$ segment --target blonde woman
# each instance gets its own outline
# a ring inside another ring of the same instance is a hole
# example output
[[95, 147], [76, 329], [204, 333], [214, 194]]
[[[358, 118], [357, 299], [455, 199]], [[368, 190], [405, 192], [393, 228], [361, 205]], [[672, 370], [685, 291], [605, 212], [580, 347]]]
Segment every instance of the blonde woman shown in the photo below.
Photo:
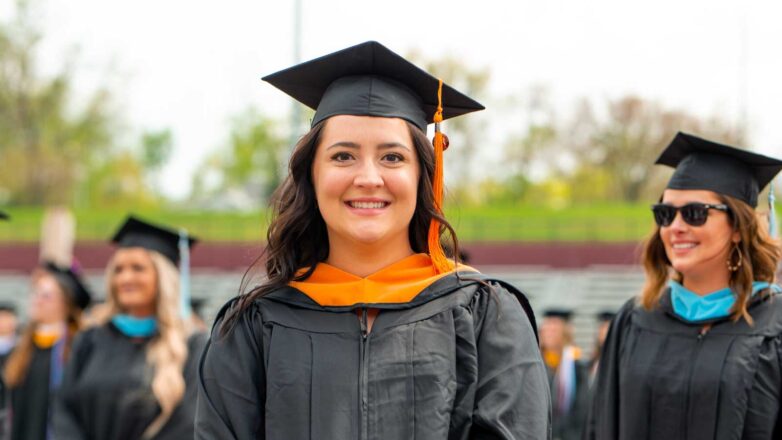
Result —
[[80, 330], [80, 313], [90, 302], [90, 293], [75, 270], [60, 267], [52, 263], [44, 263], [33, 272], [29, 314], [29, 322], [5, 364], [3, 379], [10, 393], [11, 435], [12, 440], [45, 440], [51, 429], [51, 415], [52, 397], [59, 387], [64, 365], [70, 354], [75, 334]]
[[188, 336], [186, 325], [180, 314], [179, 275], [176, 265], [179, 259], [179, 234], [130, 217], [112, 240], [120, 246], [109, 262], [106, 274], [109, 292], [102, 317], [97, 317], [98, 326], [85, 331], [75, 342], [71, 361], [67, 366], [55, 419], [56, 438], [71, 439], [183, 439], [192, 437], [195, 402], [195, 366], [205, 339], [200, 335]]
[[639, 299], [628, 302], [614, 317], [600, 358], [595, 397], [588, 438], [604, 440], [625, 439], [669, 440], [682, 439], [770, 439], [782, 436], [782, 303], [774, 275], [782, 253], [778, 242], [769, 237], [762, 218], [755, 213], [759, 193], [782, 168], [782, 161], [679, 133], [657, 162], [677, 169], [652, 212], [657, 226], [645, 245], [642, 260], [648, 278]]

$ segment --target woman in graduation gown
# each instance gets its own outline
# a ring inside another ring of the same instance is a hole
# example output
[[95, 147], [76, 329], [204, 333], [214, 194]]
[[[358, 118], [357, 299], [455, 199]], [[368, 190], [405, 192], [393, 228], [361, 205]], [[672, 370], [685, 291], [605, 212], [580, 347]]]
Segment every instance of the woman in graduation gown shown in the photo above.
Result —
[[74, 337], [79, 330], [81, 313], [90, 301], [90, 293], [75, 269], [65, 268], [49, 262], [40, 265], [33, 273], [28, 325], [5, 363], [3, 378], [10, 395], [10, 412], [11, 440], [46, 440], [51, 433], [51, 419], [56, 393], [60, 386], [65, 363], [71, 354]]
[[656, 162], [676, 168], [660, 202], [652, 208], [657, 227], [646, 243], [642, 258], [647, 277], [641, 296], [626, 303], [613, 320], [600, 359], [596, 391], [587, 438], [604, 440], [623, 439], [675, 440], [680, 439], [769, 439], [782, 437], [780, 406], [782, 399], [782, 306], [774, 276], [782, 252], [777, 241], [770, 238], [764, 220], [755, 213], [759, 192], [782, 168], [782, 161], [679, 133]]
[[550, 415], [547, 376], [536, 341], [535, 326], [525, 298], [508, 284], [491, 280], [446, 258], [439, 241], [442, 226], [453, 232], [441, 213], [443, 133], [436, 132], [434, 148], [425, 135], [426, 123], [481, 109], [479, 104], [432, 77], [376, 42], [367, 42], [291, 68], [264, 79], [316, 110], [312, 130], [300, 140], [290, 160], [290, 174], [276, 194], [273, 220], [269, 228], [266, 255], [267, 280], [257, 288], [225, 305], [219, 316], [201, 362], [196, 439], [474, 439], [541, 439], [550, 437]]
[[112, 239], [119, 247], [108, 264], [106, 272], [108, 297], [100, 325], [86, 330], [75, 341], [70, 362], [67, 366], [54, 419], [55, 438], [89, 440], [183, 439], [192, 438], [196, 393], [195, 389], [196, 363], [205, 342], [205, 335], [194, 334], [189, 336], [180, 305], [180, 277], [177, 267], [183, 242], [189, 246], [194, 240], [131, 216]]

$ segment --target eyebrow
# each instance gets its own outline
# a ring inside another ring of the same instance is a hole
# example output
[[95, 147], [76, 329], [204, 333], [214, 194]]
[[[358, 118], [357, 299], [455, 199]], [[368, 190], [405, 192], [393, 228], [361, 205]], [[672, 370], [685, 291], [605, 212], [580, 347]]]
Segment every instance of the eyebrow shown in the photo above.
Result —
[[[327, 150], [337, 147], [342, 147], [354, 149], [360, 149], [360, 144], [354, 142], [346, 141], [339, 141], [327, 147]], [[397, 142], [385, 142], [387, 143], [382, 143], [377, 146], [380, 150], [381, 149], [402, 148], [411, 151], [409, 147], [401, 143]]]

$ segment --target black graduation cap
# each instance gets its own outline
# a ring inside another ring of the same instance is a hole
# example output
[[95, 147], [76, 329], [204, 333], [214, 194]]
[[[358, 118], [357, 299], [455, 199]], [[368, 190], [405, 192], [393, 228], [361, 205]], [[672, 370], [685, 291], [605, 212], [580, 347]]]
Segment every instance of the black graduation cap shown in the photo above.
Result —
[[[177, 265], [180, 258], [179, 242], [180, 236], [179, 232], [174, 230], [170, 229], [141, 220], [131, 215], [115, 234], [111, 240], [114, 243], [123, 248], [134, 247], [139, 247], [158, 252]], [[187, 235], [189, 247], [191, 247], [197, 242], [197, 238]]]
[[17, 314], [17, 308], [15, 304], [11, 302], [7, 301], [3, 301], [1, 302], [0, 303], [0, 311], [3, 311], [10, 312], [13, 314]]
[[757, 206], [759, 193], [782, 169], [782, 160], [769, 157], [707, 140], [688, 134], [679, 132], [668, 147], [662, 153], [655, 163], [670, 166], [676, 169], [666, 188], [677, 189], [708, 190], [742, 200], [753, 207]]
[[598, 312], [595, 316], [599, 322], [608, 322], [612, 321], [616, 314], [614, 311], [608, 310], [603, 310]]
[[202, 313], [203, 307], [207, 302], [206, 298], [192, 297], [190, 300], [190, 304], [192, 312], [197, 316], [202, 317]]
[[[425, 132], [427, 124], [432, 122], [438, 106], [438, 94], [439, 80], [379, 43], [374, 41], [368, 41], [297, 65], [267, 76], [263, 79], [305, 105], [316, 110], [312, 126], [334, 115], [351, 115], [393, 117], [404, 119], [416, 125]], [[481, 104], [443, 83], [442, 90], [443, 120], [484, 109]]]
[[74, 305], [83, 310], [90, 304], [91, 298], [91, 294], [81, 277], [74, 269], [60, 266], [50, 261], [46, 261], [41, 264], [41, 267], [56, 278], [58, 282], [67, 288], [73, 296]]
[[553, 309], [548, 309], [544, 311], [544, 317], [548, 317], [559, 318], [569, 322], [573, 314], [572, 310], [559, 308], [551, 308]]

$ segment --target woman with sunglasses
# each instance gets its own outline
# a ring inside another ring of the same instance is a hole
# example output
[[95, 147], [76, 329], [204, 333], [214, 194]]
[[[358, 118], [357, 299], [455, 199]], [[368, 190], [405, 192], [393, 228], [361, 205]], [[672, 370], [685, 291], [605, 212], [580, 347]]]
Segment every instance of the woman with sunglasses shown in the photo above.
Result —
[[33, 272], [28, 323], [17, 344], [5, 364], [3, 379], [10, 393], [11, 440], [44, 440], [52, 437], [52, 410], [56, 393], [60, 387], [65, 364], [70, 355], [74, 337], [81, 327], [81, 314], [90, 301], [91, 295], [77, 270], [47, 262], [42, 264]]
[[677, 168], [653, 212], [657, 227], [646, 243], [642, 258], [647, 277], [641, 296], [628, 302], [614, 318], [600, 359], [595, 400], [588, 428], [588, 438], [601, 440], [626, 439], [672, 440], [679, 439], [770, 439], [782, 436], [782, 303], [774, 276], [782, 254], [778, 242], [769, 236], [764, 219], [755, 212], [759, 193], [782, 168], [782, 161], [679, 133], [656, 162]]
[[[534, 334], [535, 326], [525, 298], [510, 285], [490, 280], [446, 257], [439, 241], [443, 226], [452, 232], [441, 211], [443, 133], [435, 132], [435, 149], [425, 134], [427, 123], [482, 109], [479, 103], [449, 87], [376, 42], [369, 42], [293, 67], [265, 79], [316, 110], [311, 131], [298, 143], [290, 161], [290, 174], [276, 194], [275, 216], [269, 228], [266, 258], [267, 281], [249, 293], [231, 302], [220, 313], [201, 362], [196, 439], [463, 439], [546, 439], [551, 435], [547, 376]], [[453, 240], [452, 256], [460, 250]]]

